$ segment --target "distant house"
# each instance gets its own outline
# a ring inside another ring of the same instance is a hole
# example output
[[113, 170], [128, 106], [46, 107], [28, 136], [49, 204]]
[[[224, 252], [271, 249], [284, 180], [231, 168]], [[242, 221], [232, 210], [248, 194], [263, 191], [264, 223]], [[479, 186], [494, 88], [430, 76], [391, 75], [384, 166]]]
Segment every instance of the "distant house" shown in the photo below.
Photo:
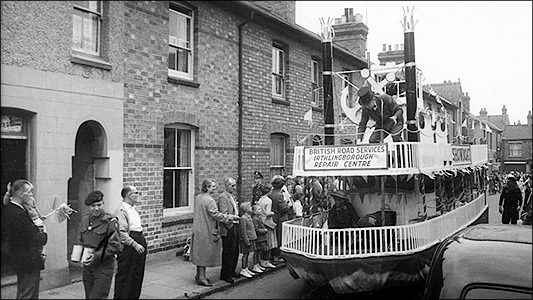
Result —
[[527, 125], [506, 125], [503, 132], [502, 143], [502, 170], [507, 172], [511, 171], [528, 172], [532, 172], [532, 162], [533, 150], [532, 146], [533, 126], [531, 112], [530, 110], [527, 117]]

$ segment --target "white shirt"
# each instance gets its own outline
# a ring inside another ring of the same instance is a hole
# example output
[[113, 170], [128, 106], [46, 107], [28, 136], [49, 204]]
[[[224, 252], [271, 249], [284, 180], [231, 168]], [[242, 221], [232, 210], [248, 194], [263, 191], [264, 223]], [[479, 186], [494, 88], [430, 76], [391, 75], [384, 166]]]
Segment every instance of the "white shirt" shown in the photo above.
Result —
[[300, 200], [295, 200], [297, 201], [294, 201], [293, 209], [296, 217], [300, 217], [303, 216], [303, 208], [301, 203]]
[[135, 210], [135, 207], [134, 207], [129, 204], [125, 202], [122, 203], [122, 204], [128, 216], [129, 226], [129, 230], [131, 231], [142, 232], [142, 229], [140, 217], [139, 213]]

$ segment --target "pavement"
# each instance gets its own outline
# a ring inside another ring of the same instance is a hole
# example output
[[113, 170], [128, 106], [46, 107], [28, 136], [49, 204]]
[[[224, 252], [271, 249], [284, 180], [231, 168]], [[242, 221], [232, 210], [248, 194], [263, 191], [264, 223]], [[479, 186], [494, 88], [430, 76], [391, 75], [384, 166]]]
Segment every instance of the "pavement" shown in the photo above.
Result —
[[[197, 299], [226, 289], [250, 280], [255, 280], [285, 267], [284, 262], [274, 263], [277, 269], [269, 269], [267, 268], [265, 272], [250, 279], [244, 277], [236, 278], [233, 284], [228, 283], [219, 279], [220, 275], [220, 267], [207, 268], [206, 275], [213, 285], [210, 287], [200, 286], [195, 282], [196, 266], [182, 256], [177, 256], [170, 259], [157, 261], [147, 261], [140, 299]], [[85, 299], [85, 295], [83, 283], [81, 280], [61, 287], [45, 290], [41, 290], [39, 294], [39, 299]], [[2, 287], [2, 299], [15, 298], [15, 294], [7, 293]], [[114, 291], [114, 275], [109, 294], [108, 299], [113, 299]], [[241, 254], [236, 272], [239, 273], [241, 269]], [[253, 253], [250, 253], [249, 259], [251, 268]], [[16, 286], [13, 290], [16, 292]]]

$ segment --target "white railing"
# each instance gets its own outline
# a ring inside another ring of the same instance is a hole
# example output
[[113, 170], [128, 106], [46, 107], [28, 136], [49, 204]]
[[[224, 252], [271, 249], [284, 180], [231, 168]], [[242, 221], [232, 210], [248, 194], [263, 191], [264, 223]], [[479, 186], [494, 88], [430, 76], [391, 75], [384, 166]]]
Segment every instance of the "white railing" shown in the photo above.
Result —
[[[304, 170], [304, 146], [296, 146], [294, 150], [293, 175], [308, 176], [343, 176], [358, 175], [362, 176], [373, 175], [385, 175], [407, 173], [426, 173], [438, 169], [460, 167], [465, 167], [464, 162], [460, 165], [454, 166], [452, 148], [452, 144], [440, 144], [413, 142], [396, 142], [387, 144], [387, 155], [388, 165], [387, 169], [376, 170], [362, 169], [320, 170]], [[487, 162], [487, 149], [486, 145], [464, 145], [470, 148], [471, 158], [467, 165], [473, 165]]]
[[482, 193], [478, 198], [441, 216], [423, 222], [400, 226], [390, 226], [366, 228], [332, 229], [312, 228], [312, 218], [300, 218], [289, 221], [283, 223], [282, 246], [283, 251], [300, 254], [310, 258], [331, 259], [356, 258], [375, 256], [384, 256], [408, 254], [426, 249], [441, 241], [455, 232], [467, 226], [480, 217], [486, 206], [485, 197]]

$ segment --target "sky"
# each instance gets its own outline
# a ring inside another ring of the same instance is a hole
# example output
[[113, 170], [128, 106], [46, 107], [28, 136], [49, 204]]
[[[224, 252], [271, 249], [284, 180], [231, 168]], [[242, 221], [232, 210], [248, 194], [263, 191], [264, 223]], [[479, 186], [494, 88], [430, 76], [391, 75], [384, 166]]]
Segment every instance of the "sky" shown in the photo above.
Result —
[[403, 21], [403, 9], [414, 10], [414, 20], [419, 22], [414, 29], [415, 59], [418, 68], [422, 70], [425, 78], [425, 84], [441, 83], [445, 81], [461, 82], [462, 91], [467, 92], [470, 97], [470, 112], [477, 116], [482, 108], [486, 108], [488, 115], [500, 115], [505, 104], [511, 125], [515, 123], [527, 124], [526, 116], [532, 109], [532, 55], [532, 18], [533, 2], [529, 1], [346, 1], [296, 1], [296, 24], [318, 34], [320, 27], [320, 19], [339, 18], [344, 14], [344, 8], [353, 8], [353, 14], [361, 13], [363, 21], [369, 28], [367, 39], [367, 50], [373, 63], [379, 64], [377, 56], [384, 45], [404, 44]]

